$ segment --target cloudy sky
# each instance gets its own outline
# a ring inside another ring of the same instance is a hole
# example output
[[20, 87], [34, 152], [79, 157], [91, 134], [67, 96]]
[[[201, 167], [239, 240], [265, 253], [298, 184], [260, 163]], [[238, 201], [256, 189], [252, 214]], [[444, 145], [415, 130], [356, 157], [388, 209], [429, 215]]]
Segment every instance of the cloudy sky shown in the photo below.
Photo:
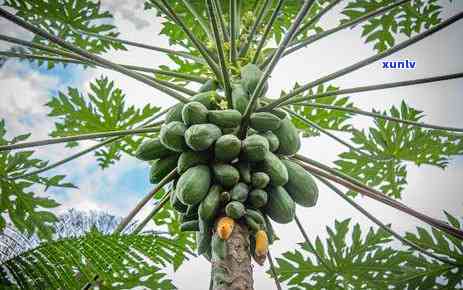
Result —
[[[72, 86], [87, 90], [89, 82], [103, 74], [114, 80], [127, 96], [127, 103], [141, 107], [147, 103], [163, 106], [173, 105], [173, 100], [147, 86], [114, 72], [99, 69], [83, 70], [71, 66], [64, 69], [60, 67], [51, 71], [10, 60], [0, 70], [0, 119], [6, 119], [9, 136], [33, 132], [32, 139], [36, 140], [46, 138], [54, 123], [46, 117], [49, 109], [43, 105], [59, 90]], [[118, 215], [125, 215], [132, 207], [150, 188], [147, 178], [147, 165], [128, 157], [106, 170], [99, 170], [93, 156], [89, 155], [54, 170], [51, 174], [66, 173], [69, 179], [79, 186], [79, 190], [51, 190], [50, 194], [62, 204], [58, 213], [74, 207], [80, 210], [103, 210]], [[461, 55], [463, 44], [463, 20], [392, 56], [388, 60], [414, 60], [418, 64], [415, 70], [395, 71], [383, 70], [380, 62], [372, 64], [365, 68], [336, 80], [332, 84], [344, 88], [432, 76], [463, 71], [463, 59]], [[282, 60], [272, 75], [269, 95], [278, 95], [281, 90], [290, 88], [296, 82], [305, 83], [344, 67], [373, 54], [371, 47], [365, 46], [360, 38], [360, 28], [337, 33], [334, 37], [318, 42]], [[463, 81], [461, 79], [431, 84], [355, 94], [351, 97], [358, 107], [366, 110], [387, 108], [404, 100], [413, 107], [426, 113], [425, 122], [459, 127], [463, 127], [462, 99]], [[408, 185], [403, 194], [403, 202], [410, 206], [436, 218], [443, 218], [442, 209], [461, 216], [463, 206], [463, 157], [453, 159], [446, 171], [428, 166], [419, 167], [408, 165]], [[103, 5], [114, 13], [116, 24], [123, 38], [160, 46], [168, 46], [167, 40], [159, 35], [160, 25], [153, 13], [143, 12], [142, 1], [103, 0]], [[326, 188], [320, 185], [320, 198], [316, 208], [298, 208], [298, 213], [310, 237], [325, 236], [325, 225], [332, 226], [335, 219], [341, 220], [351, 217], [365, 228], [372, 224]], [[203, 289], [207, 287], [210, 267], [204, 258], [198, 258], [187, 263], [171, 275], [179, 289]], [[357, 201], [401, 233], [422, 224], [417, 220], [368, 199], [359, 197]], [[167, 57], [151, 51], [131, 48], [126, 52], [110, 52], [105, 57], [117, 62], [153, 67], [168, 63]], [[344, 148], [326, 137], [304, 140], [302, 153], [329, 165]], [[281, 239], [271, 249], [274, 256], [295, 248], [302, 239], [295, 225], [275, 225]], [[39, 157], [55, 161], [78, 149], [68, 150], [59, 145], [36, 150]], [[255, 266], [256, 289], [271, 289], [273, 282], [265, 274], [266, 267]], [[9, 35], [30, 39], [30, 34], [1, 19], [0, 26]], [[444, 18], [463, 10], [463, 1], [441, 1], [446, 6]], [[335, 9], [323, 18], [324, 27], [334, 27], [340, 9]], [[355, 124], [364, 127], [372, 123], [370, 119], [358, 117]], [[80, 148], [89, 147], [94, 142], [80, 142]], [[0, 51], [8, 46], [4, 43], [0, 43]], [[138, 218], [146, 214], [146, 209]]]

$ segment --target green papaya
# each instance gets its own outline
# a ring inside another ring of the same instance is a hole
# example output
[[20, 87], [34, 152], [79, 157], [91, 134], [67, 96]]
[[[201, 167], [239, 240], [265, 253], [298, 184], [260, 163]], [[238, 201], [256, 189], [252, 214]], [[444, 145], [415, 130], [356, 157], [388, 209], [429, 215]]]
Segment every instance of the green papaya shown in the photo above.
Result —
[[272, 132], [277, 136], [280, 142], [280, 146], [276, 152], [282, 155], [292, 155], [298, 152], [301, 146], [301, 143], [298, 131], [294, 124], [292, 122], [290, 117], [286, 115], [286, 117], [282, 119], [280, 127]]
[[176, 190], [172, 189], [170, 195], [170, 201], [171, 205], [174, 209], [180, 213], [186, 213], [188, 207], [184, 204], [176, 197], [175, 191]]
[[253, 189], [249, 194], [248, 198], [248, 202], [251, 206], [255, 208], [259, 208], [264, 207], [267, 203], [268, 199], [268, 195], [267, 192], [261, 189]]
[[264, 229], [266, 223], [263, 215], [259, 210], [247, 209], [246, 210], [246, 215], [249, 216], [256, 221], [257, 224], [259, 224], [261, 229]]
[[239, 111], [243, 115], [249, 103], [249, 97], [246, 91], [240, 82], [238, 83], [233, 84], [232, 89], [232, 96], [233, 108]]
[[188, 221], [181, 224], [180, 229], [181, 232], [192, 231], [199, 231], [199, 221], [197, 220], [191, 220], [193, 221]]
[[186, 151], [188, 147], [186, 146], [185, 139], [185, 133], [186, 129], [185, 125], [181, 122], [174, 121], [167, 124], [165, 124], [161, 127], [160, 136], [160, 141], [162, 145], [171, 150], [177, 152], [181, 152]]
[[248, 224], [249, 229], [254, 233], [260, 230], [261, 228], [259, 224], [251, 217], [247, 215], [244, 216], [247, 226]]
[[200, 255], [206, 253], [210, 250], [211, 246], [212, 231], [212, 227], [207, 223], [203, 222], [199, 219], [199, 230], [196, 234], [196, 238], [198, 254]]
[[249, 191], [249, 188], [247, 184], [242, 182], [241, 182], [237, 184], [231, 189], [230, 194], [231, 200], [238, 201], [244, 203], [247, 199]]
[[174, 151], [170, 150], [163, 145], [162, 145], [160, 140], [161, 139], [157, 138], [155, 139], [151, 139], [143, 141], [139, 147], [137, 149], [135, 153], [135, 157], [141, 160], [147, 161], [152, 160], [154, 160], [176, 154], [178, 154]]
[[182, 119], [184, 123], [186, 126], [190, 126], [196, 124], [200, 124], [207, 123], [208, 110], [202, 103], [198, 102], [190, 102], [185, 105], [182, 110]]
[[238, 183], [240, 175], [239, 174], [238, 170], [234, 167], [231, 165], [218, 163], [213, 165], [213, 171], [215, 180], [219, 183], [226, 188], [231, 188], [236, 184]]
[[231, 161], [239, 156], [241, 149], [241, 140], [237, 137], [233, 135], [224, 135], [217, 139], [214, 147], [215, 159], [220, 161], [227, 162]]
[[250, 115], [250, 127], [260, 132], [265, 132], [271, 130], [275, 130], [279, 128], [281, 124], [281, 119], [277, 116], [269, 112], [257, 112]]
[[212, 110], [208, 112], [208, 119], [209, 123], [211, 123], [223, 128], [234, 128], [240, 125], [241, 120], [242, 116], [240, 112], [237, 110], [231, 109], [227, 109], [229, 110]]
[[291, 222], [294, 218], [295, 214], [295, 203], [287, 192], [283, 187], [279, 186], [275, 187], [271, 186], [272, 187], [267, 188], [268, 192], [268, 200], [267, 204], [265, 208], [265, 213], [273, 220], [278, 223], [282, 223], [283, 224]]
[[258, 134], [266, 138], [269, 143], [269, 149], [272, 153], [273, 152], [277, 151], [280, 145], [280, 142], [277, 136], [271, 131], [268, 131], [266, 132]]
[[241, 161], [240, 159], [240, 161], [236, 166], [239, 171], [240, 175], [240, 180], [241, 180], [246, 183], [251, 183], [251, 167], [249, 163], [244, 161]]
[[246, 212], [246, 210], [244, 206], [241, 202], [235, 201], [230, 201], [225, 208], [225, 214], [229, 217], [235, 220], [240, 218], [243, 217]]
[[218, 82], [217, 81], [213, 79], [209, 79], [199, 88], [199, 92], [203, 93], [201, 92], [213, 91], [217, 90], [218, 86]]
[[212, 250], [212, 261], [216, 261], [225, 259], [227, 251], [227, 246], [226, 241], [221, 239], [216, 233], [212, 238], [211, 246]]
[[246, 137], [244, 141], [243, 142], [243, 149], [244, 157], [248, 160], [252, 162], [263, 161], [266, 155], [266, 154], [270, 152], [269, 149], [269, 144], [266, 138], [259, 135], [253, 135]]
[[262, 171], [266, 173], [270, 178], [270, 184], [274, 186], [282, 186], [288, 182], [288, 172], [285, 165], [282, 162], [276, 155], [269, 151], [265, 156], [264, 160], [261, 164]]
[[176, 168], [179, 155], [177, 154], [160, 159], [154, 160], [156, 161], [151, 162], [150, 177], [150, 181], [153, 185], [159, 182], [173, 170]]
[[204, 105], [208, 110], [211, 110], [216, 108], [216, 103], [217, 93], [214, 91], [206, 91], [208, 92], [203, 92], [199, 93], [192, 97], [191, 101], [195, 101], [200, 103]]
[[202, 221], [212, 223], [214, 220], [220, 208], [221, 204], [221, 194], [222, 190], [221, 186], [217, 185], [212, 185], [207, 195], [204, 199], [200, 204], [198, 210], [198, 216]]
[[197, 165], [197, 166], [189, 168], [186, 172], [181, 175], [178, 181], [176, 188], [176, 194], [180, 201], [187, 205], [193, 205], [198, 203], [202, 201], [207, 194], [210, 186], [211, 180], [211, 175], [208, 166], [204, 165]]
[[168, 124], [175, 121], [180, 122], [182, 122], [182, 112], [184, 105], [184, 103], [178, 103], [168, 110], [166, 114], [165, 121], [164, 119], [165, 124]]
[[302, 167], [298, 164], [292, 161], [288, 160], [282, 160], [287, 169], [289, 178], [287, 183], [283, 186], [290, 195], [295, 202], [300, 205], [306, 207], [312, 207], [316, 205], [318, 197], [318, 188], [314, 180], [310, 174]]
[[253, 172], [251, 176], [251, 182], [253, 187], [259, 189], [263, 189], [267, 187], [270, 181], [270, 178], [266, 173], [262, 172]]
[[192, 149], [196, 151], [202, 151], [208, 149], [222, 134], [220, 128], [215, 125], [211, 124], [200, 124], [196, 125], [193, 125], [188, 128], [185, 133], [185, 140], [187, 145]]
[[230, 193], [227, 191], [223, 191], [222, 193], [221, 191], [220, 197], [220, 201], [221, 205], [225, 205], [228, 204], [228, 203], [231, 199]]
[[263, 73], [256, 64], [249, 63], [247, 64], [241, 68], [241, 80], [243, 85], [245, 89], [249, 95], [252, 95], [259, 81], [262, 77]]
[[203, 164], [207, 165], [209, 161], [209, 153], [206, 151], [197, 152], [195, 151], [188, 151], [181, 153], [179, 159], [178, 157], [177, 171], [179, 174], [183, 174], [186, 170], [194, 166]]

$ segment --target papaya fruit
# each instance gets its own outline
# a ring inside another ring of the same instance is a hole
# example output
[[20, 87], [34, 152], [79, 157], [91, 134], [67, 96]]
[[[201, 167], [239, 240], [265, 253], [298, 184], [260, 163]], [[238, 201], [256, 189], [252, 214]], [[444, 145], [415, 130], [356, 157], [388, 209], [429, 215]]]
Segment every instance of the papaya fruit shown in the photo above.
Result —
[[177, 167], [177, 160], [179, 159], [179, 155], [177, 154], [178, 155], [173, 155], [160, 159], [154, 160], [156, 161], [151, 162], [150, 177], [150, 183], [155, 184], [159, 182], [173, 170]]
[[182, 110], [182, 119], [185, 125], [188, 126], [199, 124], [207, 123], [208, 115], [208, 110], [204, 105], [199, 102], [190, 102], [185, 105]]
[[253, 172], [251, 176], [251, 182], [253, 187], [257, 189], [263, 189], [267, 187], [270, 181], [270, 178], [266, 173], [262, 172]]
[[269, 144], [269, 149], [272, 153], [273, 152], [277, 151], [280, 145], [280, 142], [277, 136], [271, 131], [266, 131], [268, 132], [260, 133], [258, 134], [266, 138]]
[[244, 206], [241, 202], [236, 201], [232, 201], [228, 203], [225, 208], [225, 214], [229, 217], [235, 220], [240, 218], [243, 217], [246, 212], [246, 210]]
[[276, 152], [282, 155], [292, 155], [298, 152], [301, 146], [301, 143], [298, 131], [294, 124], [292, 123], [291, 119], [288, 115], [282, 119], [280, 127], [272, 132], [277, 136], [280, 142], [280, 146]]
[[227, 251], [227, 248], [226, 241], [221, 239], [218, 235], [213, 235], [212, 240], [211, 246], [212, 252], [212, 257], [211, 257], [213, 261], [221, 260], [225, 259]]
[[175, 191], [176, 190], [172, 189], [170, 195], [170, 201], [171, 205], [174, 209], [180, 213], [185, 213], [187, 210], [187, 205], [183, 204], [176, 196]]
[[231, 190], [230, 192], [230, 196], [231, 200], [238, 201], [242, 203], [244, 203], [247, 199], [249, 191], [249, 188], [247, 184], [245, 183], [240, 182], [234, 186]]
[[260, 165], [262, 171], [266, 173], [270, 178], [270, 184], [274, 186], [282, 186], [288, 182], [288, 172], [285, 165], [282, 162], [276, 155], [269, 151], [265, 156], [264, 160]]
[[250, 208], [246, 209], [246, 215], [250, 217], [258, 224], [261, 229], [265, 229], [265, 227], [266, 223], [263, 215], [259, 210], [249, 209]]
[[263, 161], [266, 155], [266, 154], [270, 152], [269, 149], [269, 144], [266, 138], [259, 135], [253, 135], [246, 137], [243, 141], [243, 150], [244, 158], [252, 162]]
[[202, 221], [212, 223], [220, 208], [221, 204], [221, 194], [222, 190], [221, 186], [216, 185], [212, 185], [207, 195], [204, 199], [200, 204], [198, 210], [198, 216]]
[[208, 223], [204, 223], [200, 219], [198, 223], [199, 227], [199, 231], [196, 232], [196, 238], [198, 254], [200, 255], [209, 252], [211, 249], [212, 229]]
[[237, 137], [233, 135], [224, 135], [218, 138], [214, 146], [215, 159], [220, 161], [227, 162], [231, 161], [239, 156], [241, 149], [241, 140]]
[[158, 138], [154, 138], [156, 139], [151, 139], [143, 141], [139, 147], [137, 149], [135, 153], [135, 157], [141, 160], [146, 161], [154, 160], [166, 157], [172, 155], [177, 154], [177, 152], [171, 150], [162, 145], [160, 139]]
[[223, 240], [228, 240], [232, 233], [234, 228], [235, 221], [231, 218], [227, 216], [225, 216], [220, 218], [217, 222], [216, 229], [217, 235]]
[[249, 228], [252, 232], [256, 232], [260, 230], [261, 229], [259, 224], [251, 217], [249, 215], [245, 215], [244, 219]]
[[203, 151], [209, 148], [222, 134], [220, 128], [215, 125], [211, 124], [199, 124], [197, 125], [193, 125], [188, 128], [185, 133], [185, 139], [187, 146], [195, 151]]
[[236, 184], [238, 183], [239, 179], [239, 174], [238, 170], [231, 165], [227, 164], [224, 164], [218, 163], [213, 165], [213, 167], [214, 179], [219, 183], [226, 188], [231, 188]]
[[220, 201], [221, 205], [225, 205], [228, 204], [228, 203], [231, 199], [230, 193], [227, 191], [223, 191], [220, 195]]
[[180, 227], [180, 231], [184, 232], [187, 231], [199, 231], [199, 221], [197, 220], [193, 220], [191, 221], [183, 222]]
[[232, 85], [232, 96], [233, 108], [239, 111], [243, 115], [249, 103], [249, 98], [248, 94], [241, 83], [242, 82], [238, 82]]
[[268, 199], [268, 195], [267, 192], [262, 189], [255, 189], [251, 191], [250, 192], [248, 198], [248, 202], [251, 206], [255, 208], [259, 208], [264, 207], [267, 203]]
[[240, 111], [232, 109], [229, 109], [225, 110], [213, 110], [209, 111], [207, 116], [209, 123], [211, 123], [223, 128], [234, 128], [240, 125], [241, 120], [242, 116], [240, 112]]
[[209, 153], [206, 151], [197, 152], [195, 151], [186, 151], [182, 153], [181, 153], [178, 159], [177, 167], [177, 171], [179, 174], [183, 174], [186, 170], [197, 165], [201, 165], [202, 164], [207, 165], [209, 161]]
[[186, 151], [188, 147], [185, 142], [185, 135], [186, 127], [182, 122], [174, 121], [167, 124], [161, 125], [160, 137], [160, 141], [162, 145], [171, 150], [177, 152], [181, 152]]
[[204, 105], [208, 110], [211, 110], [216, 109], [216, 99], [218, 95], [217, 94], [215, 91], [205, 91], [207, 92], [202, 92], [197, 94], [191, 98], [191, 101], [195, 101], [200, 103]]
[[288, 160], [282, 160], [287, 169], [289, 178], [287, 183], [283, 186], [290, 195], [295, 202], [300, 205], [306, 207], [312, 207], [316, 205], [318, 197], [318, 188], [314, 180], [310, 174], [302, 167], [298, 164], [292, 161]]
[[188, 169], [186, 172], [181, 175], [178, 181], [176, 188], [176, 194], [181, 202], [187, 205], [193, 205], [198, 203], [202, 201], [207, 194], [210, 186], [211, 180], [211, 176], [210, 171], [208, 166], [202, 165], [198, 165]]
[[260, 132], [263, 132], [275, 130], [279, 128], [281, 124], [281, 119], [277, 116], [269, 112], [257, 112], [250, 115], [250, 127]]
[[208, 79], [199, 89], [199, 91], [200, 93], [209, 91], [213, 91], [217, 90], [218, 86], [218, 82], [217, 81], [213, 79]]
[[268, 251], [268, 247], [269, 243], [268, 242], [268, 238], [266, 232], [263, 230], [259, 230], [256, 234], [255, 240], [256, 238], [255, 252], [256, 256], [266, 256]]
[[278, 240], [278, 238], [276, 235], [270, 220], [267, 215], [263, 215], [266, 222], [265, 227], [266, 233], [267, 231], [267, 235], [269, 242], [269, 244], [273, 244], [274, 241]]
[[294, 218], [295, 214], [295, 203], [287, 192], [284, 188], [280, 186], [276, 187], [270, 186], [272, 187], [267, 188], [268, 194], [268, 201], [265, 207], [265, 213], [273, 220], [278, 223], [282, 223], [283, 224], [291, 222]]
[[247, 64], [241, 68], [241, 81], [246, 91], [249, 95], [252, 95], [259, 81], [263, 75], [263, 73], [256, 64], [249, 63]]
[[165, 124], [168, 124], [175, 121], [178, 122], [182, 122], [182, 112], [184, 105], [183, 103], [178, 103], [168, 110], [166, 114], [165, 121], [164, 119]]
[[238, 162], [236, 166], [239, 171], [240, 175], [240, 180], [241, 180], [246, 183], [251, 183], [251, 167], [249, 163], [244, 161], [239, 160], [241, 161], [239, 162]]

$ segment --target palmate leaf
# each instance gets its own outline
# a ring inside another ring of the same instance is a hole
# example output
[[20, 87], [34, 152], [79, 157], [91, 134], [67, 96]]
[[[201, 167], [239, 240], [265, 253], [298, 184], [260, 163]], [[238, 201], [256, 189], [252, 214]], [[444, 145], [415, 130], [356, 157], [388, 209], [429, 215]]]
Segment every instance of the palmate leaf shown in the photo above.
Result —
[[[133, 106], [127, 106], [125, 102], [125, 95], [121, 90], [115, 87], [114, 82], [110, 81], [105, 77], [100, 77], [90, 84], [90, 91], [86, 97], [76, 88], [69, 87], [67, 93], [60, 92], [46, 104], [51, 110], [49, 116], [59, 118], [50, 136], [67, 136], [86, 133], [128, 129], [140, 125], [154, 114], [161, 109], [148, 104], [142, 109], [138, 109]], [[121, 158], [121, 151], [131, 155], [137, 149], [143, 138], [143, 135], [125, 137], [119, 142], [115, 142], [95, 152], [100, 166], [106, 168]], [[71, 147], [78, 144], [74, 142], [67, 145]]]
[[[382, 119], [375, 119], [375, 127], [369, 128], [369, 132], [354, 130], [352, 140], [358, 147], [382, 160], [373, 159], [353, 151], [341, 153], [338, 157], [342, 158], [335, 162], [340, 170], [347, 174], [354, 176], [370, 186], [379, 187], [381, 191], [391, 196], [399, 198], [406, 182], [406, 162], [410, 162], [416, 165], [430, 165], [445, 168], [451, 157], [463, 154], [463, 135], [436, 130], [412, 126]], [[399, 109], [393, 106], [387, 114], [393, 117], [414, 121], [420, 121], [423, 117], [423, 113], [410, 107], [403, 101]]]
[[[310, 250], [306, 243], [301, 243], [298, 249], [283, 253], [281, 258], [277, 258], [277, 271], [279, 280], [286, 283], [289, 289], [423, 289], [457, 289], [457, 285], [463, 285], [463, 265], [462, 242], [446, 236], [440, 232], [419, 228], [418, 234], [406, 233], [407, 238], [423, 247], [431, 249], [438, 255], [456, 262], [456, 265], [443, 264], [439, 262], [431, 261], [420, 254], [415, 253], [410, 249], [397, 249], [392, 246], [392, 239], [389, 233], [381, 229], [375, 230], [370, 228], [367, 233], [363, 233], [359, 224], [352, 225], [349, 219], [340, 222], [336, 220], [334, 229], [327, 226], [327, 239], [323, 242], [318, 236], [315, 241], [316, 253], [323, 259], [324, 263], [318, 261], [314, 252]], [[455, 217], [448, 215], [449, 220], [454, 226], [462, 228]]]
[[[112, 19], [112, 14], [108, 11], [102, 11], [101, 6], [99, 1], [87, 0], [51, 0], [43, 1], [21, 0], [5, 0], [4, 5], [15, 9], [17, 15], [45, 30], [81, 48], [93, 53], [102, 53], [112, 49], [126, 49], [120, 42], [109, 41], [80, 33], [74, 30], [79, 30], [104, 36], [116, 37], [118, 34], [115, 30], [115, 26], [110, 23]], [[46, 40], [36, 36], [32, 41], [49, 46], [55, 45]], [[36, 54], [44, 54], [42, 51], [34, 49], [30, 51]], [[56, 64], [53, 62], [47, 62], [49, 68], [51, 68]], [[38, 61], [39, 65], [45, 62]]]
[[[43, 210], [57, 207], [59, 204], [53, 200], [46, 197], [39, 197], [31, 190], [37, 190], [38, 187], [30, 188], [35, 184], [42, 185], [46, 191], [49, 187], [65, 187], [69, 188], [76, 187], [72, 184], [67, 182], [63, 182], [65, 175], [57, 175], [48, 177], [44, 177], [35, 175], [24, 178], [12, 180], [8, 178], [21, 175], [27, 171], [37, 169], [46, 165], [48, 163], [36, 158], [32, 157], [34, 151], [21, 151], [17, 152], [3, 151], [0, 154], [0, 231], [3, 230], [6, 224], [5, 216], [8, 216], [11, 221], [18, 230], [29, 235], [37, 234], [42, 238], [50, 238], [52, 233], [52, 223], [56, 221], [56, 216], [50, 212]], [[31, 134], [20, 135], [10, 140], [6, 140], [6, 132], [4, 120], [0, 120], [0, 145], [5, 145], [15, 143], [26, 140]]]
[[[362, 37], [365, 37], [365, 42], [374, 44], [374, 50], [381, 52], [393, 46], [397, 37], [402, 36], [410, 37], [415, 34], [419, 33], [424, 29], [428, 29], [441, 22], [440, 14], [443, 8], [437, 4], [438, 0], [412, 0], [411, 2], [399, 6], [380, 16], [374, 18], [362, 25]], [[347, 18], [342, 19], [341, 22], [353, 20], [367, 13], [389, 5], [397, 1], [393, 0], [378, 1], [376, 0], [354, 0], [349, 2], [342, 12]]]
[[184, 250], [179, 252], [173, 257], [172, 262], [175, 271], [186, 261], [187, 257], [187, 252], [191, 252], [195, 251], [196, 247], [196, 241], [192, 232], [184, 232], [180, 231], [181, 217], [179, 213], [171, 207], [170, 203], [168, 203], [153, 217], [153, 221], [156, 226], [163, 226], [167, 227], [167, 230], [170, 237], [176, 244], [180, 248]]
[[[341, 131], [350, 131], [353, 127], [346, 122], [354, 115], [348, 112], [334, 110], [330, 110], [308, 106], [306, 105], [292, 105], [291, 107], [294, 111], [325, 129]], [[353, 107], [353, 104], [348, 97], [326, 96], [328, 97], [319, 98], [312, 101], [315, 103], [349, 107]], [[291, 119], [298, 129], [302, 130], [304, 136], [319, 136], [319, 131], [303, 122], [301, 122], [298, 118], [294, 117]], [[316, 90], [308, 90], [305, 96], [308, 97], [314, 95], [338, 90], [338, 88], [331, 85], [326, 86], [322, 85], [319, 85]]]
[[22, 289], [80, 289], [89, 282], [93, 282], [95, 275], [99, 277], [97, 284], [100, 289], [129, 289], [136, 286], [145, 287], [149, 289], [176, 289], [172, 282], [160, 268], [167, 266], [175, 255], [182, 251], [173, 240], [155, 235], [104, 235], [96, 231], [91, 231], [84, 236], [77, 238], [71, 238], [45, 243], [4, 262], [1, 266], [0, 280], [9, 281], [12, 290], [18, 286]]

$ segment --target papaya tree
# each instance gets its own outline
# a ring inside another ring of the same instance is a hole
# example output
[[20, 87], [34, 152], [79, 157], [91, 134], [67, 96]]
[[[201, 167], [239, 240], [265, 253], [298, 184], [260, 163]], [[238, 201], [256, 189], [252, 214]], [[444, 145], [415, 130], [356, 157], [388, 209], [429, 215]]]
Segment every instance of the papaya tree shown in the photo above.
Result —
[[[463, 289], [463, 225], [458, 218], [446, 212], [447, 221], [434, 218], [401, 202], [408, 164], [446, 167], [453, 158], [463, 154], [463, 128], [424, 123], [422, 112], [403, 102], [386, 110], [363, 110], [354, 104], [354, 94], [432, 83], [445, 85], [445, 81], [462, 78], [463, 72], [339, 89], [334, 83], [337, 79], [391, 56], [452, 25], [461, 25], [462, 11], [443, 12], [447, 0], [319, 0], [189, 1], [145, 0], [143, 11], [161, 19], [161, 35], [168, 38], [169, 47], [158, 47], [144, 41], [124, 40], [111, 22], [113, 15], [98, 2], [89, 0], [5, 0], [0, 8], [0, 17], [31, 33], [32, 39], [20, 39], [2, 32], [0, 40], [9, 44], [8, 49], [0, 52], [1, 62], [19, 59], [52, 70], [59, 66], [110, 70], [148, 86], [155, 93], [178, 102], [166, 108], [149, 104], [141, 108], [126, 104], [125, 93], [105, 75], [90, 82], [87, 94], [74, 87], [55, 93], [46, 105], [55, 123], [48, 140], [26, 141], [30, 134], [7, 137], [5, 121], [0, 121], [0, 218], [2, 249], [1, 280], [5, 288], [48, 289], [132, 288], [140, 285], [152, 289], [175, 289], [174, 284], [163, 270], [170, 264], [176, 270], [188, 259], [201, 256], [211, 264], [210, 289], [254, 289], [253, 263], [266, 267], [277, 288], [312, 289]], [[149, 163], [152, 188], [110, 232], [93, 225], [71, 237], [56, 234], [58, 218], [49, 210], [59, 206], [58, 202], [35, 193], [40, 188], [62, 187], [75, 188], [64, 176], [49, 174], [92, 152], [102, 170], [115, 165], [124, 154]], [[357, 26], [361, 27], [362, 39], [373, 48], [374, 54], [334, 71], [325, 72], [309, 83], [293, 85], [278, 96], [270, 94], [273, 74], [281, 61], [327, 37]], [[327, 227], [327, 238], [310, 237], [297, 214], [317, 205], [320, 185], [329, 189], [376, 225], [365, 233], [349, 220], [335, 220], [334, 227]], [[406, 214], [427, 225], [402, 235], [357, 202], [359, 195]], [[330, 166], [300, 152], [305, 140], [324, 135], [347, 149]], [[170, 63], [154, 68], [111, 61], [105, 53], [133, 48], [168, 56]], [[304, 240], [295, 248], [274, 259], [271, 254], [272, 244], [278, 243], [278, 234], [273, 225], [295, 223]], [[73, 149], [83, 140], [94, 140], [98, 143], [59, 160], [45, 161], [36, 157], [30, 148], [62, 143]], [[373, 125], [366, 129], [355, 127], [355, 116], [372, 117]], [[41, 242], [37, 247], [21, 247], [21, 240], [36, 236]], [[147, 216], [133, 224], [138, 213], [154, 200]], [[328, 13], [337, 15], [333, 29], [322, 21]], [[150, 221], [166, 231], [145, 230]], [[8, 233], [12, 228], [19, 236]]]

